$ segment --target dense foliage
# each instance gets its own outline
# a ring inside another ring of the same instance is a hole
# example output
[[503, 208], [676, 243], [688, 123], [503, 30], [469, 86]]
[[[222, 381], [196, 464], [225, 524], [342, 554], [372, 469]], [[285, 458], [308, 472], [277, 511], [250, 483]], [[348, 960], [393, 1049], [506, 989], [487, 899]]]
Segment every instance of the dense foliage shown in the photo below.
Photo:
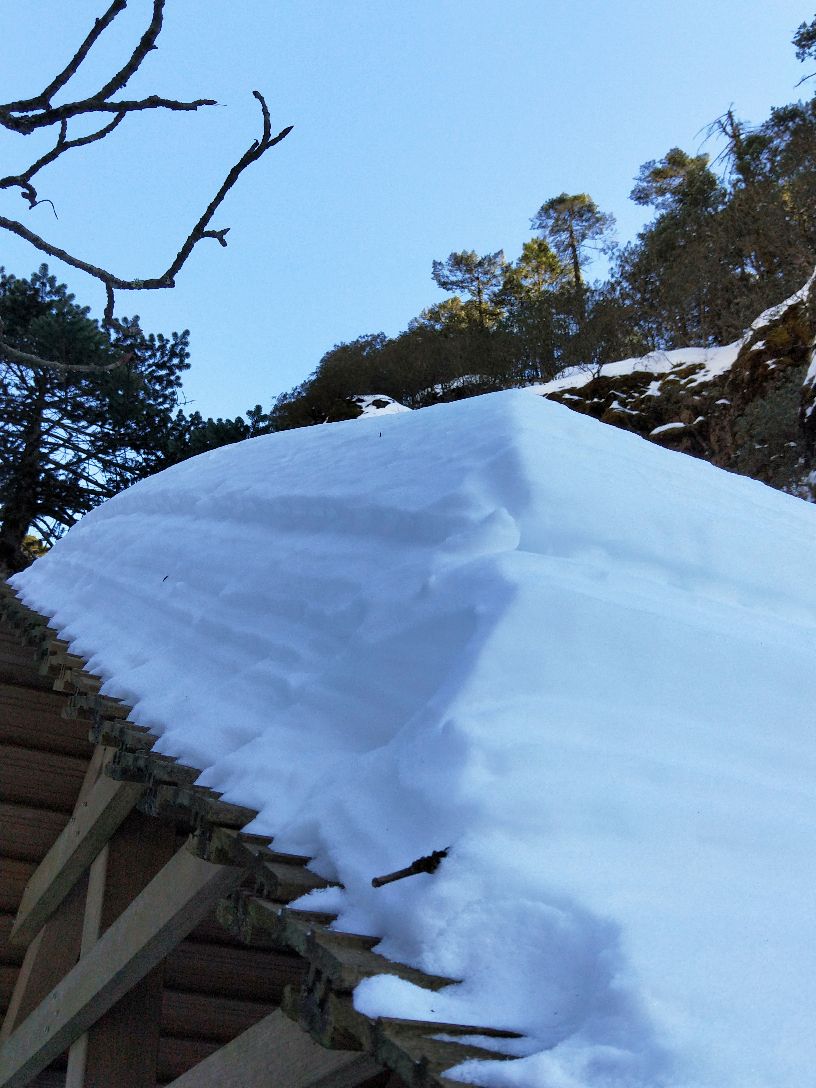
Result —
[[0, 271], [0, 315], [6, 343], [18, 351], [59, 361], [65, 368], [26, 365], [0, 352], [0, 565], [12, 571], [27, 563], [43, 542], [50, 544], [90, 508], [137, 480], [184, 457], [249, 435], [258, 419], [215, 421], [185, 415], [180, 406], [182, 373], [188, 368], [188, 332], [167, 336], [143, 333], [137, 317], [122, 320], [116, 333], [104, 329], [43, 266], [27, 280]]

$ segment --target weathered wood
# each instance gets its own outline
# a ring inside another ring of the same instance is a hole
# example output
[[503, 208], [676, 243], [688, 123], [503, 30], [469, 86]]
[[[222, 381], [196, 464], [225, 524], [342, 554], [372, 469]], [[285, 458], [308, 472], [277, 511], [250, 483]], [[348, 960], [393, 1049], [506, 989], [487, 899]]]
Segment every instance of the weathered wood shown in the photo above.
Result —
[[4, 857], [0, 857], [0, 910], [16, 914], [24, 889], [36, 866], [31, 862]]
[[[71, 1047], [65, 1088], [155, 1088], [162, 1000], [163, 966], [161, 962], [143, 978], [79, 1039]], [[172, 857], [175, 850], [174, 828], [132, 812], [92, 865], [86, 906], [83, 955], [88, 955], [98, 938], [121, 914]]]
[[163, 1037], [160, 1042], [158, 1059], [157, 1078], [159, 1084], [166, 1085], [197, 1065], [219, 1049], [221, 1044], [204, 1040], [169, 1037]]
[[102, 774], [85, 797], [78, 804], [69, 822], [33, 875], [24, 893], [12, 935], [13, 943], [28, 943], [57, 907], [141, 797], [144, 787], [138, 784], [116, 781]]
[[87, 724], [77, 721], [67, 721], [61, 716], [65, 698], [57, 693], [41, 691], [0, 682], [0, 742], [24, 747], [45, 749], [49, 751], [88, 758], [93, 748], [89, 741]]
[[49, 678], [39, 676], [35, 652], [29, 647], [22, 644], [18, 635], [4, 625], [0, 630], [0, 682], [50, 692], [51, 684]]
[[[118, 746], [135, 751], [149, 751], [157, 740], [157, 736], [144, 727], [138, 726], [127, 720], [129, 708], [123, 705], [118, 707], [118, 714], [112, 714], [110, 706], [106, 705], [94, 718], [91, 732], [97, 743], [113, 746]], [[71, 703], [81, 709], [87, 696], [76, 696], [72, 699]]]
[[[80, 879], [67, 895], [60, 908], [45, 929], [41, 928], [27, 950], [0, 1032], [0, 1040], [5, 1040], [25, 1018], [44, 998], [60, 978], [73, 966], [80, 952], [85, 897], [88, 879], [86, 874], [82, 874]], [[101, 770], [105, 757], [104, 749], [96, 749], [86, 764], [79, 794], [80, 801], [89, 795]], [[18, 906], [24, 892], [22, 888], [16, 902]], [[29, 872], [26, 886], [33, 875]]]
[[0, 912], [0, 963], [8, 965], [19, 965], [23, 962], [25, 950], [20, 948], [9, 945], [8, 939], [14, 920], [14, 915], [10, 913]]
[[286, 987], [290, 985], [300, 986], [307, 965], [299, 957], [283, 952], [264, 952], [247, 949], [185, 941], [169, 954], [165, 968], [165, 984], [177, 990], [218, 994], [222, 996], [278, 1004]]
[[13, 965], [3, 964], [0, 967], [0, 1006], [3, 1010], [7, 1009], [13, 995], [13, 991], [17, 975], [17, 970]]
[[84, 776], [88, 758], [16, 744], [2, 744], [3, 761], [0, 767], [0, 784], [4, 799], [25, 803], [31, 795], [31, 784], [39, 806], [54, 808], [72, 807]]
[[216, 793], [200, 786], [193, 785], [186, 787], [160, 783], [153, 783], [140, 806], [148, 814], [161, 818], [186, 818], [192, 822], [201, 822], [231, 829], [240, 829], [257, 816], [256, 810], [222, 801]]
[[92, 1025], [154, 967], [212, 908], [214, 903], [241, 882], [242, 870], [207, 863], [182, 847], [99, 940], [92, 950], [62, 979], [49, 996], [8, 1038], [0, 1053], [0, 1087], [20, 1088]]
[[6, 967], [5, 984], [2, 996], [2, 1003], [4, 1010], [3, 1024], [0, 1028], [0, 1045], [10, 1035], [18, 1018], [19, 1007], [26, 989], [31, 972], [37, 956], [43, 935], [42, 931], [26, 951], [23, 963], [18, 972], [12, 968]]
[[307, 868], [309, 857], [277, 853], [269, 848], [265, 839], [217, 826], [205, 830], [196, 840], [196, 849], [200, 856], [219, 863], [241, 864], [249, 870], [266, 897], [279, 901], [288, 902], [314, 890], [339, 885], [320, 876]]
[[0, 853], [5, 857], [39, 863], [51, 847], [66, 825], [66, 817], [64, 813], [25, 805], [0, 803]]
[[51, 1067], [40, 1074], [29, 1084], [28, 1088], [64, 1088], [65, 1084], [65, 1072], [63, 1066], [58, 1062]]
[[[104, 896], [108, 855], [107, 842], [89, 867], [88, 882], [82, 926], [80, 955], [86, 955], [97, 941], [101, 931], [102, 911]], [[65, 1079], [65, 1088], [83, 1088], [87, 1055], [88, 1036], [86, 1032], [72, 1044], [68, 1057], [68, 1066]]]
[[223, 1045], [271, 1013], [275, 1006], [271, 1003], [221, 997], [212, 994], [194, 993], [165, 989], [162, 1001], [161, 1028], [162, 1034], [176, 1037], [203, 1039]]
[[[0, 1034], [0, 1040], [6, 1040], [44, 1000], [64, 975], [71, 970], [79, 956], [87, 879], [87, 874], [83, 876], [64, 901], [59, 910], [40, 932], [29, 947], [17, 979], [11, 1001]], [[50, 1057], [56, 1057], [58, 1051]]]
[[380, 1067], [367, 1055], [356, 1052], [328, 1050], [316, 1043], [280, 1011], [277, 1010], [173, 1082], [169, 1088], [286, 1088], [353, 1088], [380, 1072]]
[[0, 795], [6, 803], [30, 804], [34, 802], [40, 807], [70, 813], [74, 808], [84, 776], [87, 760], [58, 753], [34, 750], [13, 745], [0, 745]]

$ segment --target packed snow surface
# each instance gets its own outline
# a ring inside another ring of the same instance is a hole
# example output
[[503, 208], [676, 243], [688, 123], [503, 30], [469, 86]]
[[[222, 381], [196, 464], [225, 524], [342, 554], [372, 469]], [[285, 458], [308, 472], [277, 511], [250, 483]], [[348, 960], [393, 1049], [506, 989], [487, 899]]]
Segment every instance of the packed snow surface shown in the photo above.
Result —
[[[454, 1075], [487, 1085], [585, 1088], [812, 1088], [816, 1051], [816, 747], [814, 743], [816, 594], [813, 566], [816, 507], [652, 444], [518, 390], [407, 413], [272, 435], [207, 453], [135, 486], [85, 517], [53, 551], [14, 581], [25, 601], [46, 614], [143, 723], [162, 732], [160, 748], [204, 769], [201, 781], [260, 811], [253, 829], [274, 835], [277, 849], [313, 854], [316, 868], [346, 885], [312, 897], [338, 913], [340, 928], [383, 935], [383, 954], [462, 981], [434, 994], [385, 975], [358, 986], [354, 999], [364, 1012], [514, 1029], [516, 1061], [462, 1064]], [[370, 879], [449, 846], [439, 870], [374, 890]]]

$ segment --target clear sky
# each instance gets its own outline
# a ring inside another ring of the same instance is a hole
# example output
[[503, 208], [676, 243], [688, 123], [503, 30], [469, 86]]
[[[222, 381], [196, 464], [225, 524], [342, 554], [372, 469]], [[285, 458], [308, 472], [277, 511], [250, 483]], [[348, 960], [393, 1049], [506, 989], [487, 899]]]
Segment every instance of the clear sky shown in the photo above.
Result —
[[[440, 294], [430, 278], [431, 261], [458, 249], [503, 250], [513, 259], [530, 236], [529, 219], [550, 195], [585, 191], [617, 218], [620, 240], [632, 238], [644, 216], [627, 198], [640, 165], [676, 146], [697, 152], [705, 125], [731, 106], [750, 122], [805, 92], [794, 87], [806, 70], [796, 61], [790, 36], [814, 8], [799, 0], [446, 0], [169, 0], [160, 42], [130, 86], [133, 93], [216, 98], [224, 105], [192, 114], [133, 114], [109, 139], [66, 157], [40, 177], [40, 194], [54, 200], [59, 221], [45, 204], [28, 213], [17, 193], [0, 193], [0, 209], [78, 255], [126, 277], [145, 278], [162, 272], [228, 170], [260, 130], [253, 88], [265, 93], [276, 129], [294, 123], [293, 133], [244, 175], [212, 225], [231, 227], [228, 250], [208, 241], [200, 244], [172, 291], [120, 296], [120, 313], [140, 313], [146, 330], [191, 329], [192, 368], [184, 384], [188, 396], [204, 415], [234, 415], [302, 381], [333, 344], [370, 332], [396, 333]], [[0, 99], [36, 93], [59, 70], [107, 5], [106, 0], [38, 0], [25, 6], [7, 4], [0, 37]], [[75, 89], [85, 91], [122, 61], [149, 19], [150, 0], [131, 0]], [[17, 238], [0, 236], [0, 264], [26, 275], [41, 262], [38, 253]], [[51, 261], [52, 270], [98, 315], [104, 302], [100, 287], [82, 275]], [[2, 173], [14, 173], [30, 162], [33, 139], [2, 134]]]

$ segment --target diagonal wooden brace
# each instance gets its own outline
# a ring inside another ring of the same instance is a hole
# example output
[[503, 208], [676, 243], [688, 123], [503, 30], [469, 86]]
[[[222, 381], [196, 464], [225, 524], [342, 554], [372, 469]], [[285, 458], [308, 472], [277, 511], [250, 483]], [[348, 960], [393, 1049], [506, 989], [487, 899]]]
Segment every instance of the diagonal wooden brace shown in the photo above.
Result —
[[21, 1088], [86, 1031], [156, 965], [212, 910], [218, 900], [239, 885], [244, 870], [233, 866], [217, 865], [197, 857], [185, 846], [180, 849], [80, 961], [0, 1047], [0, 1088]]

